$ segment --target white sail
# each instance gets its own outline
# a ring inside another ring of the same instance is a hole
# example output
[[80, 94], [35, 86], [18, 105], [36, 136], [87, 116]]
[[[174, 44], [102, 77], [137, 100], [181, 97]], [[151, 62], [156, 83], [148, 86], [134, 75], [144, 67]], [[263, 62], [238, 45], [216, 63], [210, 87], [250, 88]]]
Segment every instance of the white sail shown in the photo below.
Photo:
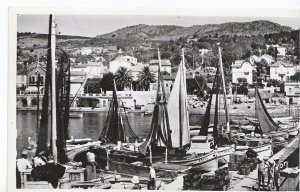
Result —
[[169, 99], [167, 107], [169, 116], [169, 122], [171, 131], [172, 147], [175, 148], [181, 148], [185, 145], [190, 144], [189, 124], [189, 120], [187, 108], [187, 102], [186, 79], [186, 71], [184, 63], [184, 56], [180, 64], [172, 90]]

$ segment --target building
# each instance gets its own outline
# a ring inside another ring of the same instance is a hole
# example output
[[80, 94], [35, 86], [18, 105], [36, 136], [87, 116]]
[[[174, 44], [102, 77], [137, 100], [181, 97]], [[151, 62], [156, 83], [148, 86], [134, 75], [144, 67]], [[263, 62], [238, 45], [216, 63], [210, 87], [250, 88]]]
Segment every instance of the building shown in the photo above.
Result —
[[271, 56], [267, 54], [265, 54], [261, 56], [260, 57], [261, 62], [263, 60], [269, 65], [275, 62], [274, 58]]
[[277, 55], [280, 56], [285, 56], [287, 52], [287, 48], [276, 44], [277, 45], [266, 45], [267, 50], [271, 47], [276, 48], [278, 52]]
[[26, 87], [27, 85], [27, 75], [25, 73], [19, 72], [17, 73], [16, 86], [19, 87]]
[[81, 85], [83, 84], [86, 79], [86, 72], [84, 71], [71, 71], [70, 78], [70, 83], [71, 81], [70, 88], [70, 95], [73, 96], [77, 94], [78, 92], [78, 94], [82, 94], [84, 93], [84, 89], [82, 89], [80, 90]]
[[286, 82], [284, 85], [285, 92], [286, 96], [288, 99], [287, 103], [296, 103], [300, 104], [300, 82]]
[[135, 65], [137, 65], [137, 58], [130, 56], [124, 55], [126, 56], [120, 56], [119, 59], [122, 60], [127, 61]]
[[[166, 72], [170, 74], [171, 74], [171, 64], [170, 60], [161, 60], [161, 72]], [[150, 60], [149, 65], [150, 71], [155, 73], [156, 75], [158, 72], [158, 60]]]
[[245, 81], [249, 84], [253, 84], [253, 71], [255, 70], [255, 66], [250, 62], [246, 60], [236, 60], [235, 63], [233, 63], [231, 67], [232, 67], [232, 83], [239, 83], [243, 81], [243, 82]]
[[46, 71], [45, 67], [38, 63], [34, 63], [36, 64], [30, 64], [32, 65], [28, 66], [27, 79], [26, 77], [27, 83], [27, 87], [25, 91], [25, 93], [37, 93], [38, 91], [37, 85], [38, 79], [38, 73], [40, 76], [39, 86], [40, 88], [40, 94], [43, 94], [43, 91], [45, 83]]
[[118, 69], [120, 67], [124, 67], [128, 69], [126, 70], [131, 70], [132, 68], [133, 67], [137, 65], [137, 58], [130, 56], [120, 56], [118, 57], [114, 60], [109, 63], [109, 71], [113, 73], [115, 73]]
[[250, 56], [249, 60], [251, 64], [255, 65], [253, 64], [257, 63], [261, 61], [261, 58], [255, 55], [251, 55], [253, 56]]
[[290, 80], [290, 76], [294, 75], [295, 73], [295, 66], [294, 68], [293, 64], [286, 63], [282, 61], [278, 61], [271, 65], [270, 66], [270, 79], [275, 79], [284, 82], [288, 82]]
[[131, 70], [134, 82], [135, 81], [137, 81], [139, 77], [138, 77], [141, 72], [143, 71], [144, 67], [148, 66], [147, 64], [139, 63], [137, 65], [131, 68]]
[[199, 49], [200, 54], [202, 55], [206, 54], [210, 52], [212, 52], [212, 50], [201, 48], [203, 49]]
[[203, 71], [204, 75], [206, 75], [215, 76], [216, 74], [217, 68], [215, 67], [206, 67], [202, 69], [204, 70]]

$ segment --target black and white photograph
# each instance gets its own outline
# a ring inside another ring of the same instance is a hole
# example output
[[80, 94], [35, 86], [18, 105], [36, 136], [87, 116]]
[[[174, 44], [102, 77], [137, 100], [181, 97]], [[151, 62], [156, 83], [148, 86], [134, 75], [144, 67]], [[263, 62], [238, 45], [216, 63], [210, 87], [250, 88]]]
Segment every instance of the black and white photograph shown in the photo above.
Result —
[[[9, 148], [8, 173], [15, 182], [9, 183], [11, 189], [141, 190], [196, 191], [299, 191], [300, 68], [300, 14], [279, 15], [270, 14], [254, 15], [255, 9], [248, 10], [249, 15], [229, 15], [221, 16], [215, 11], [205, 14], [199, 12], [162, 14], [158, 11], [145, 8], [137, 13], [128, 11], [124, 14], [116, 10], [106, 14], [87, 9], [75, 11], [40, 11], [35, 7], [32, 12], [10, 10], [15, 22], [10, 29], [11, 64], [10, 90], [14, 89], [10, 97], [15, 120], [14, 127], [9, 127]], [[259, 9], [257, 13], [265, 12]]]

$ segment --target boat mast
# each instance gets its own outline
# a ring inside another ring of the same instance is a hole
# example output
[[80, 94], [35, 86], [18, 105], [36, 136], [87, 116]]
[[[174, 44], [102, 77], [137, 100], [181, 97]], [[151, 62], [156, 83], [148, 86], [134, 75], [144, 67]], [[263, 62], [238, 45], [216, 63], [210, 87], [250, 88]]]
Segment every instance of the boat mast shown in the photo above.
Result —
[[51, 130], [52, 136], [52, 152], [54, 163], [58, 163], [57, 148], [56, 143], [57, 139], [56, 112], [56, 63], [55, 59], [56, 39], [56, 32], [55, 34], [56, 27], [55, 20], [55, 16], [52, 16], [52, 20], [51, 21], [52, 25], [51, 30], [51, 71], [52, 69], [51, 76], [51, 98], [52, 96], [51, 101], [52, 110], [51, 112], [52, 116], [51, 121], [52, 119], [51, 126], [52, 132]]
[[221, 72], [222, 80], [223, 90], [224, 100], [224, 104], [226, 119], [226, 125], [227, 129], [226, 132], [229, 133], [230, 131], [229, 122], [229, 118], [227, 104], [226, 88], [225, 81], [223, 66], [222, 59], [221, 51], [221, 47], [219, 45], [218, 49], [219, 55], [219, 67]]
[[[162, 88], [163, 96], [163, 101], [165, 104], [166, 100], [164, 92], [164, 87], [161, 75], [161, 70], [160, 72], [161, 68], [161, 59], [159, 49], [158, 47], [158, 77], [159, 75], [158, 81], [158, 85], [160, 85], [161, 82], [162, 86], [161, 84]], [[168, 148], [167, 150], [168, 146], [166, 144], [165, 149], [165, 164], [167, 164], [167, 160]], [[159, 90], [159, 86], [158, 87], [158, 92]]]

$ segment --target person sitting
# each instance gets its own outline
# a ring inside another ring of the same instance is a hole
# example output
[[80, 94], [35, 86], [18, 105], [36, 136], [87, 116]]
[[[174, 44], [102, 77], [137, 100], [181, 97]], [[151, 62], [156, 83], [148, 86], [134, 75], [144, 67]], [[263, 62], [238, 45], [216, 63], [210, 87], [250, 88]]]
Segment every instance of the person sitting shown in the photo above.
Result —
[[16, 160], [16, 180], [17, 188], [21, 188], [21, 176], [22, 172], [23, 172], [27, 170], [32, 168], [32, 166], [28, 160], [27, 157], [27, 151], [23, 151], [21, 155], [21, 158]]
[[42, 151], [36, 156], [35, 156], [33, 160], [34, 160], [34, 167], [45, 165], [47, 162], [48, 161], [46, 157], [46, 152]]
[[132, 189], [135, 190], [140, 190], [141, 189], [141, 185], [139, 184], [139, 180], [138, 176], [134, 176], [131, 180], [131, 181], [134, 185]]

